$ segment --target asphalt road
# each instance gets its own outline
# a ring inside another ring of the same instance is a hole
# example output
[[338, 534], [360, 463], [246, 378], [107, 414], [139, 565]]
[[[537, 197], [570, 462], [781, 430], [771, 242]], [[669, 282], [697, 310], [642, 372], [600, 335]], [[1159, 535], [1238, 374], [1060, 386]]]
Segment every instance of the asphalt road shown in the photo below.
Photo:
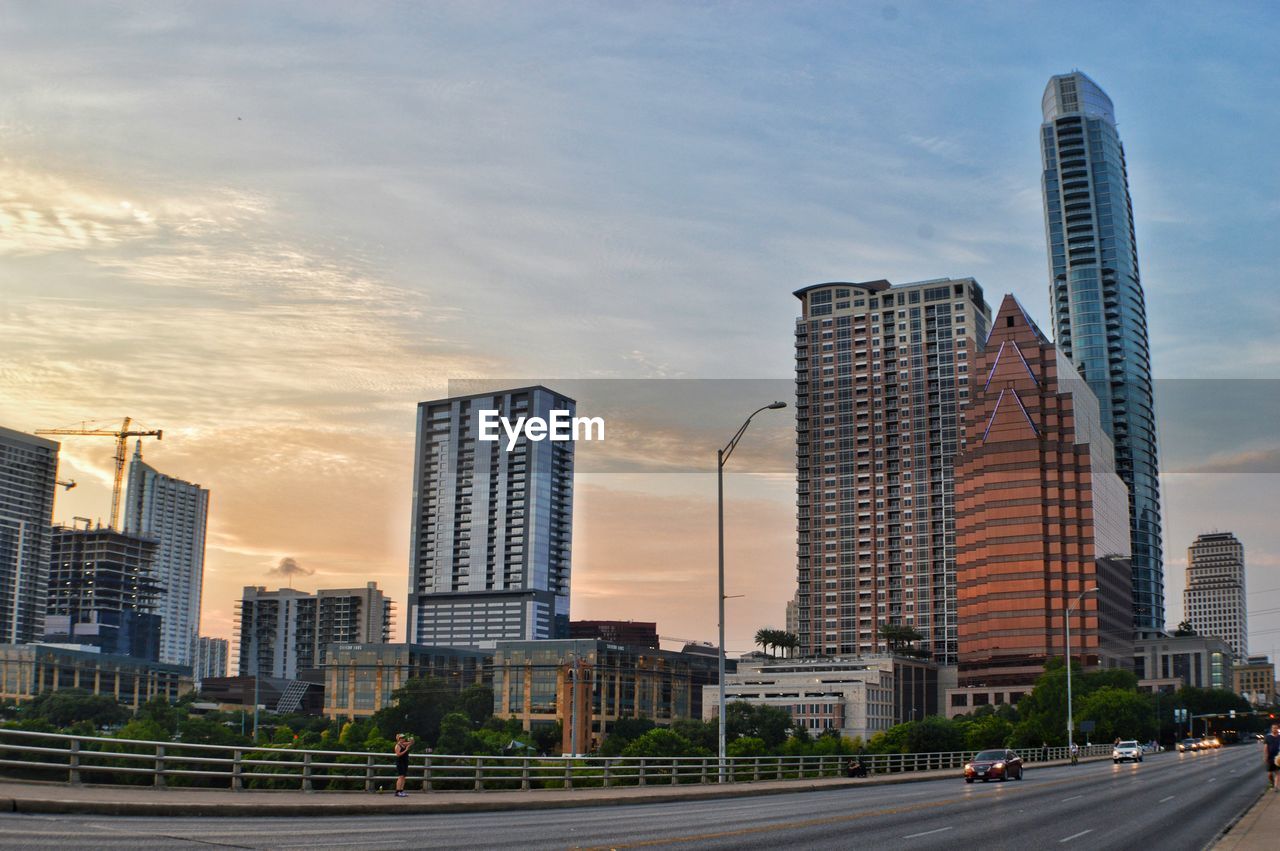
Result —
[[1258, 747], [1244, 745], [1198, 754], [1167, 753], [1148, 757], [1143, 764], [1096, 763], [1028, 770], [1026, 781], [966, 785], [961, 779], [792, 794], [659, 804], [490, 813], [316, 818], [165, 819], [129, 817], [0, 815], [0, 847], [76, 849], [233, 848], [258, 849], [342, 848], [347, 849], [432, 848], [831, 848], [856, 846], [891, 849], [1014, 848], [1160, 849], [1201, 849], [1256, 799], [1265, 782]]

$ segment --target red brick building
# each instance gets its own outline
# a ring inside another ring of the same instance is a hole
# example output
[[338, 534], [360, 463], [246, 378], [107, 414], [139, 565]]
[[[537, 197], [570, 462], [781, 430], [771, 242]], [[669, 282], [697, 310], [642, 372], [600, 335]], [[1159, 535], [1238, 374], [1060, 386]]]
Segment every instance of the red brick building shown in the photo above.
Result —
[[1112, 442], [1101, 426], [1097, 400], [1083, 380], [1010, 295], [1004, 298], [983, 351], [977, 359], [965, 428], [966, 439], [955, 465], [959, 690], [952, 690], [948, 708], [952, 715], [986, 702], [1005, 702], [1034, 682], [1048, 658], [1065, 655], [1064, 612], [1085, 589], [1098, 585], [1097, 593], [1086, 594], [1071, 614], [1072, 653], [1087, 667], [1131, 665], [1132, 657], [1132, 583], [1130, 578], [1127, 491], [1115, 472]]

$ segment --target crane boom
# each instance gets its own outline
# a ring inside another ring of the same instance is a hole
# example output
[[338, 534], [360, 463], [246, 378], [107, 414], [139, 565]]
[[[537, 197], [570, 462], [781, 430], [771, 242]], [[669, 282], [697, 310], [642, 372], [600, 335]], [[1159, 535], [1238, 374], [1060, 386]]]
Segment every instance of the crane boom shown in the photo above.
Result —
[[109, 526], [113, 529], [120, 529], [119, 519], [123, 482], [123, 477], [127, 455], [127, 440], [131, 437], [154, 437], [159, 440], [163, 434], [162, 430], [131, 430], [132, 418], [124, 417], [121, 429], [115, 429], [96, 427], [90, 428], [88, 423], [82, 422], [78, 428], [70, 428], [41, 429], [34, 432], [39, 435], [89, 436], [104, 436], [116, 438], [114, 478]]

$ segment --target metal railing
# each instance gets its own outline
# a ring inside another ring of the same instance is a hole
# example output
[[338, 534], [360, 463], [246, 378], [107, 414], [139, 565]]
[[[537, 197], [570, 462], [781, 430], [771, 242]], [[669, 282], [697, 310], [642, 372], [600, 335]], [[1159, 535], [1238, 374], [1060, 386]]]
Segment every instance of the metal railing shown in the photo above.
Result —
[[[234, 790], [376, 791], [393, 786], [396, 775], [393, 755], [380, 753], [158, 742], [0, 729], [0, 765], [9, 779], [60, 780], [64, 782], [214, 788]], [[411, 754], [407, 783], [424, 791], [561, 789], [717, 783], [719, 770], [716, 757], [556, 757]], [[843, 777], [854, 759], [873, 775], [962, 768], [973, 751], [906, 754], [728, 757], [726, 776], [731, 783]], [[1067, 748], [1033, 749], [1021, 752], [1025, 762], [1067, 759]], [[1110, 746], [1094, 745], [1080, 749], [1084, 757], [1110, 754]]]

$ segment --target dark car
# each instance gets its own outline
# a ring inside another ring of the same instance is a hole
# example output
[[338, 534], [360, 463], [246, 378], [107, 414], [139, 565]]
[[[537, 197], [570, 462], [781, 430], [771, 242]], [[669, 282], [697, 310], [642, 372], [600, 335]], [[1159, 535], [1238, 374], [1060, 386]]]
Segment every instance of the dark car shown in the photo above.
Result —
[[1001, 749], [979, 751], [964, 767], [965, 782], [970, 783], [980, 779], [985, 782], [991, 780], [1023, 779], [1023, 764], [1021, 759], [1013, 750]]

